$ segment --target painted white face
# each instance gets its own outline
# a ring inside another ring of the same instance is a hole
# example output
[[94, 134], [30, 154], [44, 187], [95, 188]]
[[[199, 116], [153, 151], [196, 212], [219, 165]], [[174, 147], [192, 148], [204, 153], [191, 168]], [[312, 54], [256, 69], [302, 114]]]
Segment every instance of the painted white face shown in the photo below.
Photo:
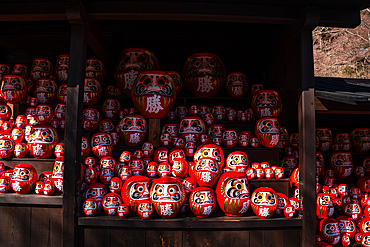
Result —
[[105, 197], [104, 198], [103, 203], [104, 207], [109, 208], [117, 208], [121, 202], [120, 198], [116, 196], [107, 196]]
[[196, 170], [199, 171], [204, 170], [213, 172], [217, 173], [219, 169], [218, 166], [217, 162], [212, 159], [208, 159], [204, 158], [197, 162], [196, 166]]
[[152, 204], [148, 203], [141, 203], [139, 206], [138, 211], [147, 212], [151, 212], [152, 210]]
[[255, 204], [262, 205], [270, 206], [276, 204], [276, 198], [274, 194], [270, 192], [257, 192], [252, 199], [253, 200]]
[[324, 232], [329, 236], [336, 235], [340, 234], [339, 230], [338, 223], [329, 223], [327, 224], [326, 224], [324, 228]]
[[269, 133], [272, 134], [278, 134], [280, 133], [279, 128], [279, 123], [277, 119], [269, 118], [270, 119], [266, 119], [261, 122], [259, 128], [259, 132], [265, 134]]
[[156, 184], [153, 191], [151, 199], [152, 201], [165, 202], [176, 202], [181, 200], [181, 191], [178, 185], [176, 184]]
[[122, 131], [130, 131], [141, 132], [145, 132], [146, 130], [146, 124], [143, 118], [131, 117], [126, 117], [124, 121], [123, 120], [122, 128], [121, 126]]
[[14, 168], [14, 170], [12, 176], [12, 180], [17, 181], [31, 181], [33, 176], [30, 171], [29, 169], [25, 168]]
[[204, 132], [203, 125], [200, 119], [196, 119], [196, 118], [193, 119], [189, 118], [185, 118], [187, 119], [182, 119], [179, 125], [179, 133], [197, 133], [199, 134]]
[[32, 129], [28, 142], [31, 143], [50, 143], [54, 142], [55, 138], [54, 133], [51, 128], [40, 128], [36, 127]]
[[246, 178], [233, 178], [228, 181], [225, 187], [225, 193], [229, 198], [236, 199], [240, 199], [249, 197], [249, 187]]
[[129, 194], [131, 199], [134, 200], [140, 200], [149, 199], [149, 193], [148, 186], [148, 182], [136, 182], [131, 186]]
[[353, 221], [349, 220], [339, 220], [338, 222], [341, 233], [351, 233], [355, 230], [354, 223]]
[[200, 148], [194, 155], [194, 160], [197, 161], [204, 157], [206, 158], [209, 157], [216, 159], [217, 162], [220, 163], [222, 162], [222, 158], [220, 148], [204, 147], [202, 148]]
[[322, 206], [329, 206], [331, 201], [330, 196], [328, 195], [323, 195], [325, 196], [321, 196], [319, 199], [319, 204]]
[[203, 205], [212, 204], [214, 203], [214, 197], [211, 191], [199, 191], [194, 194], [194, 203], [199, 205]]

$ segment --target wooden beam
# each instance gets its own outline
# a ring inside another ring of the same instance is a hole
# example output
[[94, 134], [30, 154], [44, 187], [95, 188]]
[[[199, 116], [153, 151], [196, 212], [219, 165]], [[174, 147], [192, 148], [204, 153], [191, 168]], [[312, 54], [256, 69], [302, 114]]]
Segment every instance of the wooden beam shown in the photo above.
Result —
[[68, 99], [66, 105], [66, 117], [65, 138], [65, 154], [64, 159], [65, 163], [64, 178], [63, 214], [63, 246], [77, 246], [78, 241], [77, 220], [77, 211], [81, 209], [81, 196], [80, 189], [76, 183], [81, 183], [80, 179], [81, 163], [81, 150], [82, 128], [83, 95], [84, 85], [86, 56], [87, 38], [87, 29], [85, 24], [73, 24], [71, 31], [69, 74], [67, 86], [67, 91]]
[[325, 112], [328, 111], [328, 110], [316, 96], [315, 98], [315, 106], [316, 112], [319, 111]]
[[318, 24], [320, 26], [331, 27], [350, 28], [354, 28], [360, 24], [361, 22], [360, 11], [352, 10], [345, 10], [325, 9], [321, 9], [320, 12], [320, 20]]
[[149, 119], [148, 128], [148, 141], [152, 143], [156, 148], [160, 146], [160, 137], [161, 133], [160, 120], [159, 118], [151, 118]]

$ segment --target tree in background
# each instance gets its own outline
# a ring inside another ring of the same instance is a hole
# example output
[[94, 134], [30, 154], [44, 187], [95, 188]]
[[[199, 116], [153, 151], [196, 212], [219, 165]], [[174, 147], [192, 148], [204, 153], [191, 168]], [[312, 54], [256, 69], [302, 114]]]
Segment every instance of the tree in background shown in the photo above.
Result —
[[361, 24], [357, 27], [353, 29], [343, 28], [317, 27], [313, 32], [314, 66], [315, 76], [326, 77], [362, 78], [370, 78], [370, 8], [361, 11]]

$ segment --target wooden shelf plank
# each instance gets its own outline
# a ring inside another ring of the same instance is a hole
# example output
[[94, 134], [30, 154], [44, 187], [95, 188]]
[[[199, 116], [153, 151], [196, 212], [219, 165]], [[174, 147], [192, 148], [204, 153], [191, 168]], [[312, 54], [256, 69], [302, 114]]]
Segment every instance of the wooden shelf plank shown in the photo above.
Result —
[[143, 220], [138, 216], [129, 216], [126, 218], [120, 218], [117, 216], [105, 216], [83, 217], [78, 218], [78, 226], [93, 226], [116, 227], [145, 228], [189, 228], [193, 229], [198, 228], [218, 229], [237, 228], [251, 229], [262, 228], [266, 229], [271, 228], [296, 227], [302, 227], [302, 220], [299, 218], [294, 218], [288, 219], [284, 217], [273, 217], [269, 219], [260, 219], [255, 216], [231, 217], [220, 215], [211, 216], [208, 218], [200, 219], [191, 214], [179, 215], [171, 219], [162, 219], [159, 215], [154, 215], [148, 220]]
[[62, 202], [63, 196], [61, 195], [46, 196], [42, 195], [30, 194], [25, 194], [7, 193], [3, 193], [5, 194], [0, 194], [0, 204], [12, 204], [31, 205], [35, 205], [56, 206], [62, 206]]

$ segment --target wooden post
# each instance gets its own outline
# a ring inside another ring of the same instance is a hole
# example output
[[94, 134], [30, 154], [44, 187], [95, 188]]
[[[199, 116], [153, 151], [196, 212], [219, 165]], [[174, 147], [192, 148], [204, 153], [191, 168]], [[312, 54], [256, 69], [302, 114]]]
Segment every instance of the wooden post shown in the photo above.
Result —
[[148, 132], [148, 141], [152, 143], [154, 146], [155, 147], [159, 147], [160, 145], [160, 137], [161, 133], [160, 126], [160, 119], [158, 118], [151, 118], [149, 119]]
[[86, 44], [87, 30], [85, 24], [81, 23], [79, 24], [73, 24], [71, 30], [70, 56], [69, 69], [66, 109], [65, 146], [65, 154], [64, 159], [65, 163], [64, 178], [63, 213], [63, 246], [68, 247], [73, 246], [77, 246], [78, 242], [77, 214], [76, 210], [81, 209], [81, 196], [80, 189], [77, 185], [78, 182], [81, 183], [80, 179], [81, 163], [81, 149], [82, 127], [83, 94], [84, 86], [86, 55]]

